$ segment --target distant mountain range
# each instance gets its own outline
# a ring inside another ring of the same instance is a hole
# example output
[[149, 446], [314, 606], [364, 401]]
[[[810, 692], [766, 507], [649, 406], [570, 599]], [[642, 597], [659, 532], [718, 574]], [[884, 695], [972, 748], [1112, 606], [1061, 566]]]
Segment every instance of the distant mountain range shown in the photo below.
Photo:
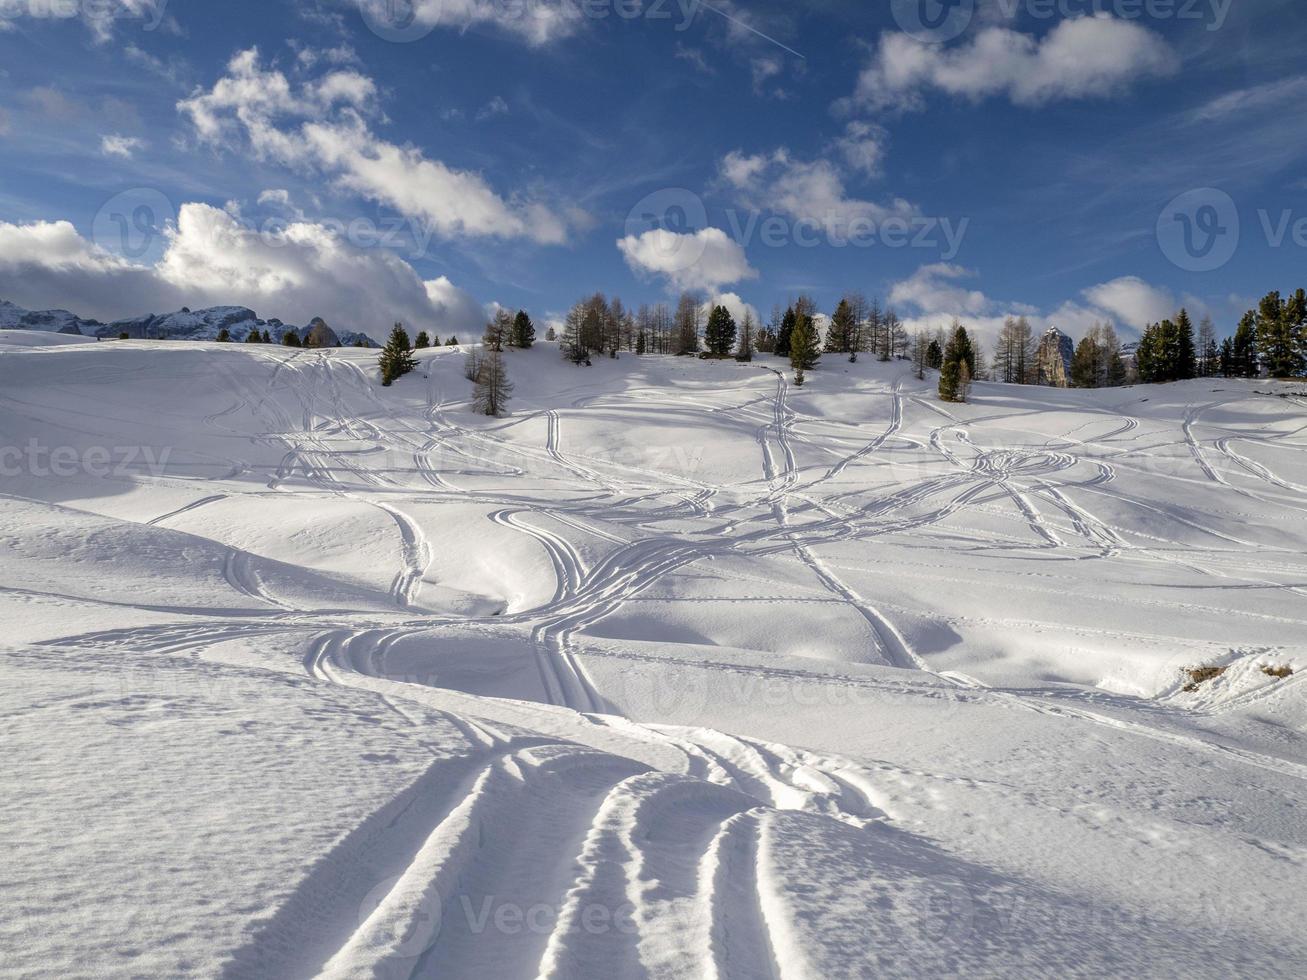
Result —
[[277, 319], [262, 319], [251, 309], [235, 306], [222, 306], [192, 311], [186, 308], [173, 313], [148, 315], [105, 323], [80, 317], [66, 310], [28, 311], [8, 301], [0, 300], [0, 329], [25, 329], [101, 338], [115, 339], [124, 334], [133, 339], [186, 340], [216, 340], [221, 330], [226, 329], [233, 342], [243, 342], [252, 331], [268, 332], [273, 342], [279, 343], [286, 330], [293, 330], [302, 342], [312, 334], [315, 346], [352, 346], [361, 339], [367, 347], [379, 347], [367, 334], [353, 331], [336, 332], [317, 316], [305, 327], [288, 325]]

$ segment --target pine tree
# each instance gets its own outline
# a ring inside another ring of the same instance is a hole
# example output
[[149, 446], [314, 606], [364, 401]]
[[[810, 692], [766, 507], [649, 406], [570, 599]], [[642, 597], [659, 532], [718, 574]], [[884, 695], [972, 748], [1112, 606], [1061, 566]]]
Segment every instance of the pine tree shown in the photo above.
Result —
[[501, 415], [505, 412], [513, 387], [508, 377], [506, 364], [502, 352], [489, 348], [481, 361], [478, 373], [475, 379], [472, 400], [473, 409], [476, 413], [494, 417]]
[[716, 357], [728, 357], [736, 341], [737, 326], [730, 312], [723, 305], [715, 305], [709, 316], [705, 332], [705, 339], [709, 352]]
[[271, 344], [272, 340], [269, 332], [266, 328], [262, 334], [261, 340], [260, 342], [264, 344]]
[[282, 341], [282, 345], [288, 347], [293, 347], [298, 348], [302, 346], [301, 340], [296, 332], [292, 330], [288, 330], [283, 334]]
[[1293, 363], [1292, 376], [1301, 377], [1307, 370], [1307, 290], [1300, 288], [1287, 300], [1285, 308], [1285, 319], [1293, 354]]
[[1072, 360], [1071, 375], [1071, 385], [1080, 388], [1093, 388], [1098, 386], [1099, 373], [1098, 369], [1100, 353], [1096, 339], [1091, 332], [1081, 340], [1076, 349]]
[[525, 310], [519, 310], [514, 319], [512, 333], [514, 346], [520, 349], [528, 349], [534, 345], [536, 334], [534, 324]]
[[927, 358], [926, 363], [929, 368], [933, 370], [941, 370], [943, 362], [943, 349], [938, 339], [932, 339], [929, 344], [927, 350]]
[[779, 356], [787, 358], [791, 355], [793, 332], [797, 324], [797, 316], [792, 306], [787, 308], [782, 318], [775, 342], [774, 353]]
[[431, 345], [430, 337], [426, 330], [422, 330], [417, 335], [414, 342], [414, 349], [428, 349]]
[[[740, 362], [751, 362], [753, 358], [755, 326], [752, 312], [746, 308], [740, 330], [740, 339], [739, 348], [735, 359]], [[643, 333], [640, 338], [643, 340]]]
[[583, 301], [571, 307], [565, 319], [560, 344], [560, 351], [565, 358], [575, 364], [589, 364], [589, 350], [585, 342], [586, 322], [591, 313], [587, 300]]
[[451, 335], [447, 341], [446, 346], [454, 347], [459, 346], [459, 342], [456, 335]]
[[820, 342], [811, 315], [804, 313], [800, 315], [796, 313], [796, 322], [791, 337], [790, 362], [798, 370], [811, 370], [817, 366], [821, 353]]
[[1192, 323], [1186, 309], [1182, 308], [1179, 312], [1175, 325], [1176, 333], [1175, 380], [1189, 380], [1197, 377], [1197, 357]]
[[966, 329], [958, 320], [953, 319], [951, 335], [943, 353], [943, 362], [946, 364], [950, 362], [966, 363], [970, 375], [975, 378], [976, 372], [976, 354], [970, 337]]
[[1232, 341], [1231, 377], [1252, 378], [1259, 375], [1258, 352], [1257, 316], [1249, 310], [1239, 322]]
[[1233, 339], [1230, 337], [1225, 337], [1221, 344], [1219, 369], [1221, 376], [1228, 378], [1234, 376], [1234, 350]]
[[246, 339], [245, 343], [250, 344], [259, 344], [263, 342], [259, 332], [256, 328], [255, 330], [251, 330]]
[[401, 323], [396, 322], [393, 328], [379, 358], [383, 386], [390, 386], [393, 381], [415, 369], [417, 364], [412, 355], [412, 349], [409, 338]]
[[795, 375], [794, 382], [795, 386], [800, 388], [804, 386], [806, 382], [805, 373], [802, 367], [795, 368]]
[[854, 352], [853, 342], [857, 322], [849, 300], [846, 296], [840, 300], [832, 317], [826, 334], [825, 351], [832, 353], [849, 353]]
[[1307, 312], [1299, 303], [1307, 307], [1307, 298], [1300, 294], [1287, 301], [1282, 300], [1279, 291], [1273, 291], [1263, 298], [1256, 313], [1256, 344], [1261, 363], [1272, 377], [1283, 378], [1298, 376], [1303, 370], [1302, 339], [1303, 320]]
[[229, 331], [225, 327], [220, 329], [215, 342], [222, 343], [229, 343], [231, 339]]
[[545, 337], [546, 341], [552, 342], [557, 339], [557, 333], [554, 327], [550, 325], [547, 329]]
[[955, 403], [958, 399], [958, 394], [960, 383], [960, 361], [954, 360], [946, 360], [940, 369], [939, 396], [942, 401]]
[[1154, 383], [1158, 378], [1158, 334], [1159, 328], [1156, 324], [1145, 327], [1136, 351], [1136, 368], [1140, 382], [1145, 384]]

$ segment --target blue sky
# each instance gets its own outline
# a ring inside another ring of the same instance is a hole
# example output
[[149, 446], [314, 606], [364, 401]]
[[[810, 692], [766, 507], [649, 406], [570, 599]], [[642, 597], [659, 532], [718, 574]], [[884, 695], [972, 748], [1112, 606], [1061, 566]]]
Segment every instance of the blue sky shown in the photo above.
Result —
[[[922, 326], [957, 316], [986, 332], [1011, 312], [1076, 333], [1108, 317], [1129, 333], [1185, 302], [1228, 330], [1259, 294], [1303, 285], [1307, 220], [1307, 77], [1301, 65], [1307, 15], [1294, 0], [958, 0], [882, 0], [874, 3], [651, 0], [448, 0], [367, 0], [262, 0], [0, 0], [0, 296], [33, 308], [62, 306], [102, 318], [228, 301], [300, 323], [312, 315], [377, 333], [396, 318], [467, 333], [493, 302], [555, 317], [587, 290], [619, 294], [627, 304], [665, 300], [686, 286], [762, 312], [804, 290], [828, 310], [847, 289], [879, 297]], [[945, 18], [942, 32], [921, 26], [936, 13]]]

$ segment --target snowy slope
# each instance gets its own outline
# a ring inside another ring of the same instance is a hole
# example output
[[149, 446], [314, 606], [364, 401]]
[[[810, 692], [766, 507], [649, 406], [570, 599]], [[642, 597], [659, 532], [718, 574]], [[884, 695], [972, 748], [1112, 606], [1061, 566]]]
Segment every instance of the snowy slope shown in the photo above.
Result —
[[[751, 364], [627, 356], [576, 369], [549, 344], [507, 355], [516, 390], [508, 418], [472, 417], [458, 348], [421, 352], [419, 371], [383, 390], [370, 352], [134, 341], [100, 344], [0, 333], [0, 540], [0, 722], [11, 760], [0, 787], [0, 819], [17, 846], [0, 886], [0, 976], [470, 977], [1197, 976], [1303, 974], [1307, 795], [1307, 397], [1287, 386], [1222, 380], [1088, 393], [978, 384], [971, 405], [943, 406], [902, 366], [827, 360], [797, 391], [767, 358]], [[1191, 691], [1188, 668], [1227, 668]]]

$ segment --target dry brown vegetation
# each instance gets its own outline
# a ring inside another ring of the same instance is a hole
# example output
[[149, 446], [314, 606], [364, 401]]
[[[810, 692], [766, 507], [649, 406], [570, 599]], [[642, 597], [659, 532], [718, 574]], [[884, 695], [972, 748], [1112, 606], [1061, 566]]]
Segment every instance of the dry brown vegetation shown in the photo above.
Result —
[[1189, 678], [1189, 683], [1182, 689], [1187, 692], [1197, 691], [1202, 683], [1222, 676], [1229, 668], [1225, 666], [1199, 666], [1201, 667], [1183, 668], [1180, 672]]
[[1275, 666], [1264, 664], [1259, 666], [1263, 673], [1271, 677], [1279, 679], [1284, 679], [1293, 675], [1294, 671], [1292, 667], [1288, 665], [1281, 665]]

